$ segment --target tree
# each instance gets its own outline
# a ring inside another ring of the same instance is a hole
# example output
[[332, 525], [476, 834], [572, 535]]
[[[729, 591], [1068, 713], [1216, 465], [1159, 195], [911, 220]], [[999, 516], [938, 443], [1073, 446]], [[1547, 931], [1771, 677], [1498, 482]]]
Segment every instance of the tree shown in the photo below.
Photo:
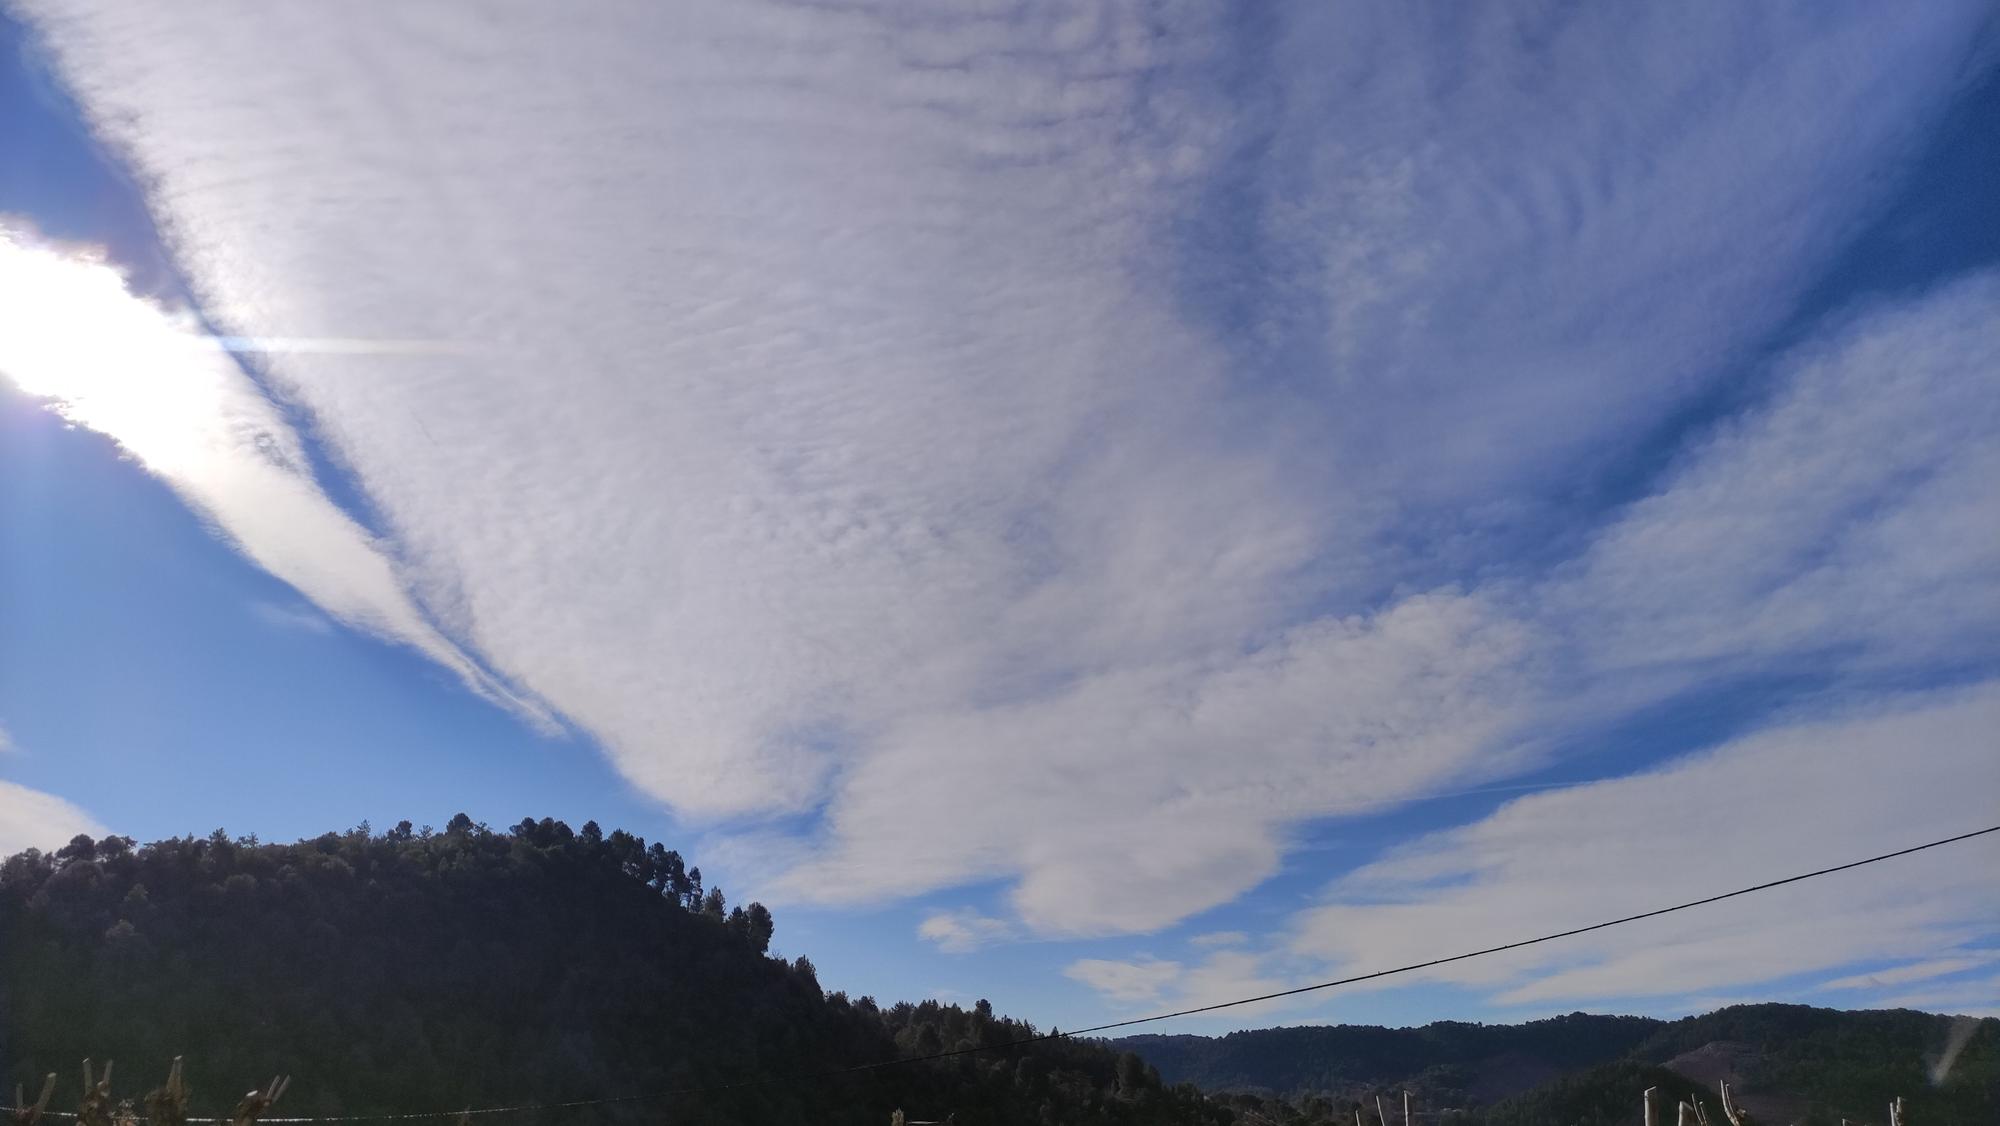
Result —
[[[676, 1100], [674, 1119], [728, 1125], [785, 1121], [877, 1126], [900, 1104], [971, 1126], [1035, 1121], [1044, 1105], [1054, 1121], [1111, 1126], [1224, 1126], [1223, 1112], [1196, 1099], [1157, 1093], [1150, 1104], [1114, 1098], [1116, 1055], [1094, 1043], [1036, 1043], [985, 1059], [950, 1058], [884, 1072], [858, 1071], [833, 1105], [811, 1084], [730, 1085], [793, 1072], [866, 1068], [897, 1057], [907, 1043], [959, 1048], [1026, 1038], [1032, 1027], [992, 1013], [929, 1002], [889, 1007], [823, 993], [811, 960], [766, 957], [774, 922], [761, 903], [723, 912], [721, 888], [704, 892], [696, 912], [660, 888], [684, 868], [678, 855], [614, 830], [594, 849], [553, 820], [527, 819], [501, 833], [457, 815], [444, 834], [350, 831], [279, 846], [220, 834], [129, 846], [99, 840], [52, 855], [30, 851], [0, 860], [0, 997], [6, 998], [0, 1074], [39, 1076], [115, 1045], [120, 1057], [185, 1057], [195, 1116], [228, 1112], [209, 1098], [283, 1071], [301, 1076], [286, 1104], [302, 1115], [379, 1115], [437, 1106], [556, 1102], [599, 1091], [730, 1087]], [[619, 1104], [592, 1112], [590, 1126], [639, 1126], [659, 1120], [659, 1105]]]
[[[748, 925], [748, 936], [754, 948], [760, 953], [767, 953], [773, 936], [775, 927], [774, 920], [769, 910], [759, 902], [752, 902], [747, 909]], [[990, 1005], [987, 1012], [990, 1017]]]
[[1130, 1051], [1125, 1051], [1118, 1056], [1116, 1064], [1116, 1074], [1119, 1093], [1128, 1097], [1143, 1085], [1146, 1074], [1146, 1064], [1140, 1056]]

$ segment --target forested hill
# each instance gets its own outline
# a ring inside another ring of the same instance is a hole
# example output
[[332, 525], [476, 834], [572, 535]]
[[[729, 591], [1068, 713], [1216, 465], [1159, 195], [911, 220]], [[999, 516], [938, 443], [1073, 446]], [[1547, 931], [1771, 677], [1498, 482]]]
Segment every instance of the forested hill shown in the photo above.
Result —
[[1140, 1035], [1118, 1041], [1118, 1046], [1138, 1052], [1165, 1075], [1188, 1080], [1208, 1089], [1262, 1089], [1280, 1092], [1337, 1090], [1356, 1085], [1420, 1084], [1456, 1105], [1486, 1101], [1519, 1092], [1563, 1073], [1622, 1058], [1662, 1027], [1659, 1021], [1641, 1017], [1577, 1015], [1513, 1025], [1440, 1022], [1417, 1028], [1358, 1026], [1306, 1026], [1246, 1031], [1215, 1038], [1189, 1035]]
[[[892, 1005], [823, 991], [805, 957], [785, 962], [768, 953], [774, 922], [760, 905], [734, 906], [676, 853], [626, 834], [541, 820], [496, 833], [459, 816], [443, 832], [360, 829], [281, 846], [217, 834], [137, 846], [127, 838], [78, 839], [52, 856], [28, 851], [0, 865], [0, 1091], [56, 1071], [64, 1078], [56, 1107], [70, 1110], [78, 1060], [117, 1060], [115, 1097], [140, 1096], [163, 1079], [169, 1058], [184, 1054], [195, 1114], [227, 1113], [239, 1093], [276, 1073], [296, 1077], [279, 1114], [364, 1114], [573, 1100], [761, 1081], [1022, 1038], [1032, 1027], [994, 1015], [988, 1006]], [[900, 1108], [914, 1121], [956, 1115], [956, 1123], [1226, 1123], [1232, 1116], [1190, 1090], [1166, 1090], [1139, 1060], [1095, 1043], [1061, 1040], [916, 1065], [642, 1102], [480, 1119], [491, 1126], [554, 1126], [614, 1122], [883, 1124]]]
[[1528, 1126], [1537, 1122], [1619, 1122], [1637, 1119], [1632, 1093], [1654, 1083], [1714, 1091], [1717, 1080], [1728, 1078], [1762, 1122], [1880, 1121], [1891, 1097], [1906, 1097], [1910, 1120], [1933, 1126], [1982, 1126], [2000, 1121], [2000, 1019], [1970, 1020], [1909, 1011], [1845, 1011], [1794, 1005], [1739, 1005], [1675, 1021], [1579, 1014], [1509, 1026], [1445, 1022], [1409, 1029], [1351, 1026], [1290, 1027], [1240, 1032], [1221, 1037], [1135, 1036], [1112, 1042], [1119, 1048], [1138, 1052], [1170, 1082], [1191, 1082], [1211, 1091], [1239, 1090], [1274, 1093], [1302, 1106], [1314, 1095], [1367, 1102], [1368, 1092], [1412, 1089], [1425, 1105], [1476, 1108], [1489, 1123]]
[[[360, 829], [281, 846], [217, 834], [137, 846], [127, 838], [77, 839], [53, 855], [29, 851], [0, 863], [0, 1091], [60, 1073], [59, 1109], [73, 1109], [78, 1060], [118, 1061], [114, 1097], [142, 1097], [184, 1055], [196, 1114], [225, 1113], [249, 1086], [281, 1072], [295, 1077], [280, 1114], [372, 1114], [588, 1099], [739, 1085], [727, 1090], [480, 1119], [481, 1126], [621, 1126], [633, 1122], [885, 1124], [897, 1108], [913, 1119], [960, 1123], [1346, 1126], [1374, 1094], [1414, 1089], [1424, 1109], [1459, 1107], [1465, 1126], [1614, 1126], [1635, 1121], [1644, 1086], [1691, 1098], [1725, 1074], [1770, 1111], [1759, 1122], [1878, 1120], [1889, 1096], [1905, 1095], [1917, 1126], [1989, 1126], [2000, 1119], [2000, 1020], [1960, 1024], [1917, 1012], [1845, 1013], [1792, 1006], [1744, 1006], [1678, 1022], [1578, 1015], [1516, 1026], [1273, 1029], [1218, 1038], [1151, 1036], [1116, 1042], [1057, 1040], [845, 1075], [811, 1074], [1022, 1039], [1035, 1031], [979, 1005], [889, 1004], [823, 991], [808, 960], [775, 957], [771, 914], [758, 905], [734, 905], [675, 852], [624, 833], [531, 820], [497, 833], [459, 816], [444, 831]], [[1965, 1043], [1940, 1083], [1928, 1074], [1956, 1029]], [[1219, 1091], [1260, 1087], [1277, 1097]]]

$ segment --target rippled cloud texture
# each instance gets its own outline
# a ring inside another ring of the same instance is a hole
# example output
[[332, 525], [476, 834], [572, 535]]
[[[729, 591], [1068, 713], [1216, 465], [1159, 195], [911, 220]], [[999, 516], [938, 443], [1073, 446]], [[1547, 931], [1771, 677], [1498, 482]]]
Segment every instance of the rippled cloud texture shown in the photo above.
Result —
[[[2000, 783], [1973, 745], [1992, 693], [1887, 698], [1941, 670], [1992, 670], [2000, 628], [1995, 281], [1982, 277], [1845, 312], [1774, 358], [1768, 343], [1992, 47], [1985, 6], [1420, 9], [1405, 5], [636, 5], [383, 8], [358, 21], [323, 3], [153, 6], [87, 2], [25, 5], [101, 133], [132, 162], [209, 318], [244, 336], [448, 343], [377, 356], [298, 348], [263, 357], [265, 385], [301, 413], [380, 519], [366, 532], [280, 459], [174, 484], [253, 555], [333, 616], [419, 646], [495, 696], [575, 723], [647, 794], [763, 847], [765, 886], [790, 898], [857, 903], [1000, 880], [1010, 917], [942, 911], [923, 926], [940, 946], [1155, 930], [1237, 897], [1275, 872], [1302, 825], [1506, 777], [1643, 708], [1800, 669], [1839, 687], [1685, 766], [1506, 806], [1488, 821], [1410, 844], [1333, 886], [1285, 955], [1361, 965], [1388, 954], [1407, 910], [1447, 935], [1607, 900], [1618, 851], [1554, 883], [1535, 858], [1577, 848], [1573, 810], [1637, 817], [1680, 769], [1747, 786], [1810, 776], [1799, 794], [1660, 814], [1659, 852], [1869, 844], [1828, 830], [1868, 797], [1914, 836], [1982, 815], [1956, 806], [1925, 819], [1915, 781]], [[1493, 985], [1519, 1000], [1628, 993], [1643, 970], [1683, 989], [1770, 976], [1765, 951], [1715, 949], [1690, 933], [1656, 967], [1592, 961], [1523, 967]], [[1071, 976], [1126, 1002], [1273, 979], [1260, 953], [1224, 948], [1198, 963], [1079, 961]], [[1821, 963], [1908, 952], [1979, 921], [1908, 912], [1815, 955]], [[304, 579], [258, 548], [339, 533]], [[1807, 946], [1879, 900], [1821, 903]], [[1381, 896], [1435, 880], [1449, 892], [1410, 906]], [[1961, 895], [1963, 872], [1900, 882]], [[1740, 410], [1706, 413], [1718, 392], [1750, 389]]]

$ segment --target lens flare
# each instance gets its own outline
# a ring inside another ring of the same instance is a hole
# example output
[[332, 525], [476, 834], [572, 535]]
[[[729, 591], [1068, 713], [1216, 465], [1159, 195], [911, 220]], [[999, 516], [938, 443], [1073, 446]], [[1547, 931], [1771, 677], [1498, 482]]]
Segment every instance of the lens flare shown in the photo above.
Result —
[[371, 533], [331, 500], [317, 484], [298, 433], [243, 369], [237, 352], [254, 350], [338, 350], [339, 341], [228, 341], [204, 333], [198, 319], [132, 294], [121, 274], [97, 256], [47, 244], [0, 224], [0, 376], [74, 425], [103, 434], [210, 520], [252, 562], [291, 585], [333, 617], [353, 627], [411, 646], [459, 674], [472, 690], [514, 710], [545, 731], [558, 729], [547, 709], [507, 687], [440, 632], [407, 589], [394, 563]]

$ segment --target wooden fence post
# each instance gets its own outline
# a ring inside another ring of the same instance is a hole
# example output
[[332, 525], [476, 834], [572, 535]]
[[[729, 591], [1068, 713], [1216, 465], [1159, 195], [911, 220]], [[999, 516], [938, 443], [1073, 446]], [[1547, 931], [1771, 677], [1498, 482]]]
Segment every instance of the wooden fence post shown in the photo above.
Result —
[[11, 1117], [15, 1126], [35, 1126], [45, 1111], [53, 1093], [57, 1077], [55, 1073], [47, 1073], [39, 1098], [31, 1105], [26, 1102], [21, 1085], [16, 1085], [14, 1103], [15, 1109]]
[[83, 1082], [83, 1093], [77, 1116], [78, 1126], [112, 1126], [110, 1088], [113, 1062], [108, 1060], [101, 1076], [94, 1075], [92, 1060], [86, 1059], [82, 1062]]
[[1724, 1115], [1732, 1126], [1747, 1126], [1741, 1112], [1734, 1102], [1730, 1086], [1727, 1081], [1721, 1081], [1719, 1085], [1720, 1099]]
[[183, 1078], [183, 1057], [176, 1056], [171, 1062], [169, 1074], [164, 1085], [145, 1096], [148, 1126], [186, 1126], [189, 1094]]
[[269, 1085], [261, 1090], [254, 1089], [245, 1094], [231, 1115], [231, 1126], [253, 1126], [257, 1119], [270, 1110], [288, 1089], [291, 1080], [289, 1076], [274, 1076]]

